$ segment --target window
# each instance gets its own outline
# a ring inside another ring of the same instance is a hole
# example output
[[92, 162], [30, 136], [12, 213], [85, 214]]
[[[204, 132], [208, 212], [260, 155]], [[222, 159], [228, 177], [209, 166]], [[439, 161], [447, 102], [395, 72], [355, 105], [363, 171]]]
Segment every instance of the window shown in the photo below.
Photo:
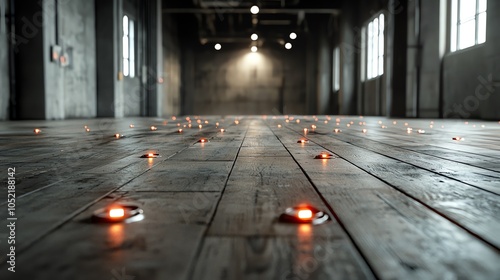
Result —
[[[362, 55], [366, 55], [366, 59], [363, 56], [362, 60], [363, 66], [365, 61], [366, 61], [366, 66], [367, 67], [362, 67], [363, 71], [366, 71], [366, 78], [369, 79], [375, 78], [382, 75], [384, 72], [384, 35], [385, 21], [384, 14], [381, 14], [369, 22], [367, 28], [363, 28], [362, 41], [362, 46], [366, 46], [366, 52]], [[364, 72], [362, 77], [364, 80]]]
[[333, 56], [333, 81], [332, 86], [334, 91], [336, 91], [340, 90], [340, 52], [339, 47], [337, 47], [334, 49]]
[[123, 72], [124, 76], [127, 76], [133, 78], [135, 77], [135, 36], [134, 21], [130, 20], [128, 16], [123, 16], [123, 29], [122, 48], [123, 60]]
[[470, 47], [476, 45], [484, 43], [486, 40], [486, 26], [487, 4], [487, 0], [452, 0], [451, 17], [451, 35], [450, 48], [452, 52]]

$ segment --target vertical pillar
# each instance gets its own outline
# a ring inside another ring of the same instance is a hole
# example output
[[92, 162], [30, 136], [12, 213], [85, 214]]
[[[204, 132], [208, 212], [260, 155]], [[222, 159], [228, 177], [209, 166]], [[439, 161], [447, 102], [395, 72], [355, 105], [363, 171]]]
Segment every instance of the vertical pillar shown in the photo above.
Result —
[[97, 117], [124, 117], [123, 87], [122, 58], [121, 36], [122, 38], [122, 17], [123, 13], [122, 9], [121, 0], [108, 0], [104, 1], [95, 1], [96, 11], [96, 52], [97, 60], [96, 64], [97, 74]]
[[317, 87], [317, 114], [329, 114], [331, 109], [330, 106], [331, 102], [332, 90], [332, 56], [331, 39], [328, 34], [329, 22], [329, 17], [326, 16], [322, 17], [319, 31], [318, 46], [318, 64]]
[[162, 97], [163, 87], [159, 80], [163, 76], [162, 41], [162, 5], [160, 0], [148, 0], [146, 10], [148, 15], [147, 22], [147, 57], [146, 61], [148, 70], [147, 81], [147, 116], [161, 116], [162, 112]]
[[387, 29], [387, 54], [386, 59], [387, 67], [386, 84], [388, 116], [393, 117], [406, 117], [406, 111], [407, 55], [408, 13], [408, 0], [389, 0], [389, 9]]
[[8, 119], [9, 109], [10, 92], [9, 71], [9, 57], [8, 36], [6, 20], [5, 16], [7, 9], [7, 0], [0, 0], [0, 120], [4, 120]]

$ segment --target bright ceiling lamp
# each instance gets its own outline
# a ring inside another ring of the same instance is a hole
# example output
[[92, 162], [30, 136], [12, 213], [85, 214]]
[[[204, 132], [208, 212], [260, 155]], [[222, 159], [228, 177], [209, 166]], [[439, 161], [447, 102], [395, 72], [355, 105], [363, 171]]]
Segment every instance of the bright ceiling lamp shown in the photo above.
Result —
[[285, 48], [289, 50], [290, 49], [292, 48], [292, 44], [290, 43], [286, 43], [285, 46]]
[[251, 36], [251, 38], [254, 42], [255, 41], [260, 37], [255, 33], [254, 32]]
[[258, 51], [258, 47], [256, 46], [252, 46], [251, 49], [252, 52], [254, 53]]
[[291, 38], [289, 39], [295, 40], [297, 38], [297, 34], [293, 32], [291, 33], [290, 33], [289, 37]]
[[255, 6], [252, 6], [250, 10], [252, 14], [256, 15], [257, 14], [258, 14], [260, 10], [258, 6], [254, 5]]
[[221, 44], [217, 43], [217, 45], [216, 43], [214, 47], [215, 49], [215, 50], [219, 51], [217, 50], [221, 50], [222, 47]]

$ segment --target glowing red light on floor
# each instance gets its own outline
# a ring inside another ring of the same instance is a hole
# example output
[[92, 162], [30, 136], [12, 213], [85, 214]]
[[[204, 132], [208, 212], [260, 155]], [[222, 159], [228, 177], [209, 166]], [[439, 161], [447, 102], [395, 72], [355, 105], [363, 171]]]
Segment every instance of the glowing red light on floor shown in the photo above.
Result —
[[126, 222], [126, 223], [139, 221], [144, 219], [143, 210], [135, 205], [121, 204], [119, 205], [114, 205], [104, 208], [99, 209], [94, 212], [92, 216], [92, 221], [102, 223], [109, 223]]
[[330, 159], [334, 156], [333, 155], [327, 152], [323, 152], [321, 153], [314, 158], [316, 159]]
[[123, 208], [111, 208], [109, 211], [109, 217], [112, 218], [123, 218], [125, 214], [125, 212]]
[[297, 223], [301, 224], [306, 223], [317, 225], [327, 222], [330, 218], [326, 213], [306, 204], [303, 204], [298, 206], [294, 207], [287, 208], [283, 214], [279, 218], [281, 222], [293, 223]]
[[302, 209], [304, 210], [299, 210], [297, 214], [298, 218], [303, 220], [307, 220], [312, 218], [313, 216], [313, 214], [311, 210], [307, 209]]

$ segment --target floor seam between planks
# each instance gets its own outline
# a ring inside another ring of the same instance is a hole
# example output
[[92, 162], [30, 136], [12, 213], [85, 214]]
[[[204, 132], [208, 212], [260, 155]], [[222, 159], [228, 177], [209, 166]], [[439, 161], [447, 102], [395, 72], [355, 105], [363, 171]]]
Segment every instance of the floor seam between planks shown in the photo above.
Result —
[[238, 150], [232, 164], [225, 181], [223, 189], [220, 192], [220, 194], [216, 202], [212, 215], [209, 220], [204, 231], [201, 239], [197, 247], [195, 256], [190, 265], [189, 264], [190, 269], [188, 271], [187, 279], [193, 279], [194, 274], [196, 265], [199, 259], [201, 253], [211, 225], [214, 219], [223, 196], [228, 184], [231, 175], [237, 160], [247, 134], [249, 129], [248, 125], [245, 130], [245, 134], [238, 148]]
[[[418, 198], [397, 187], [390, 183], [386, 180], [375, 175], [351, 161], [335, 153], [329, 149], [309, 138], [309, 141], [328, 151], [333, 153], [340, 158], [353, 165], [381, 181], [399, 192], [419, 203], [425, 207], [449, 221], [458, 227], [464, 230], [468, 233], [477, 238], [498, 252], [500, 252], [500, 248], [496, 246], [481, 236], [472, 231], [468, 227], [464, 226], [454, 219], [448, 216], [429, 205]], [[300, 135], [301, 133], [288, 127], [288, 129]], [[495, 193], [487, 192], [490, 194], [494, 194]], [[355, 146], [349, 142], [348, 144]], [[365, 148], [359, 147], [357, 147], [363, 149]], [[310, 180], [309, 176], [305, 175], [309, 178]], [[331, 205], [327, 204], [329, 207]], [[341, 142], [348, 143], [343, 141]], [[443, 175], [437, 174], [441, 176]], [[324, 199], [322, 195], [322, 199]]]
[[[283, 146], [300, 169], [307, 179], [315, 191], [316, 193], [332, 214], [334, 218], [338, 223], [351, 242], [370, 270], [371, 274], [378, 279], [379, 279], [375, 269], [369, 261], [368, 257], [364, 253], [356, 242], [351, 234], [347, 229], [344, 223], [333, 209], [333, 208], [328, 201], [319, 190], [309, 175], [299, 163], [294, 156], [282, 141], [271, 128], [267, 122], [266, 124], [273, 133], [274, 135]], [[318, 144], [318, 146], [322, 146]]]

